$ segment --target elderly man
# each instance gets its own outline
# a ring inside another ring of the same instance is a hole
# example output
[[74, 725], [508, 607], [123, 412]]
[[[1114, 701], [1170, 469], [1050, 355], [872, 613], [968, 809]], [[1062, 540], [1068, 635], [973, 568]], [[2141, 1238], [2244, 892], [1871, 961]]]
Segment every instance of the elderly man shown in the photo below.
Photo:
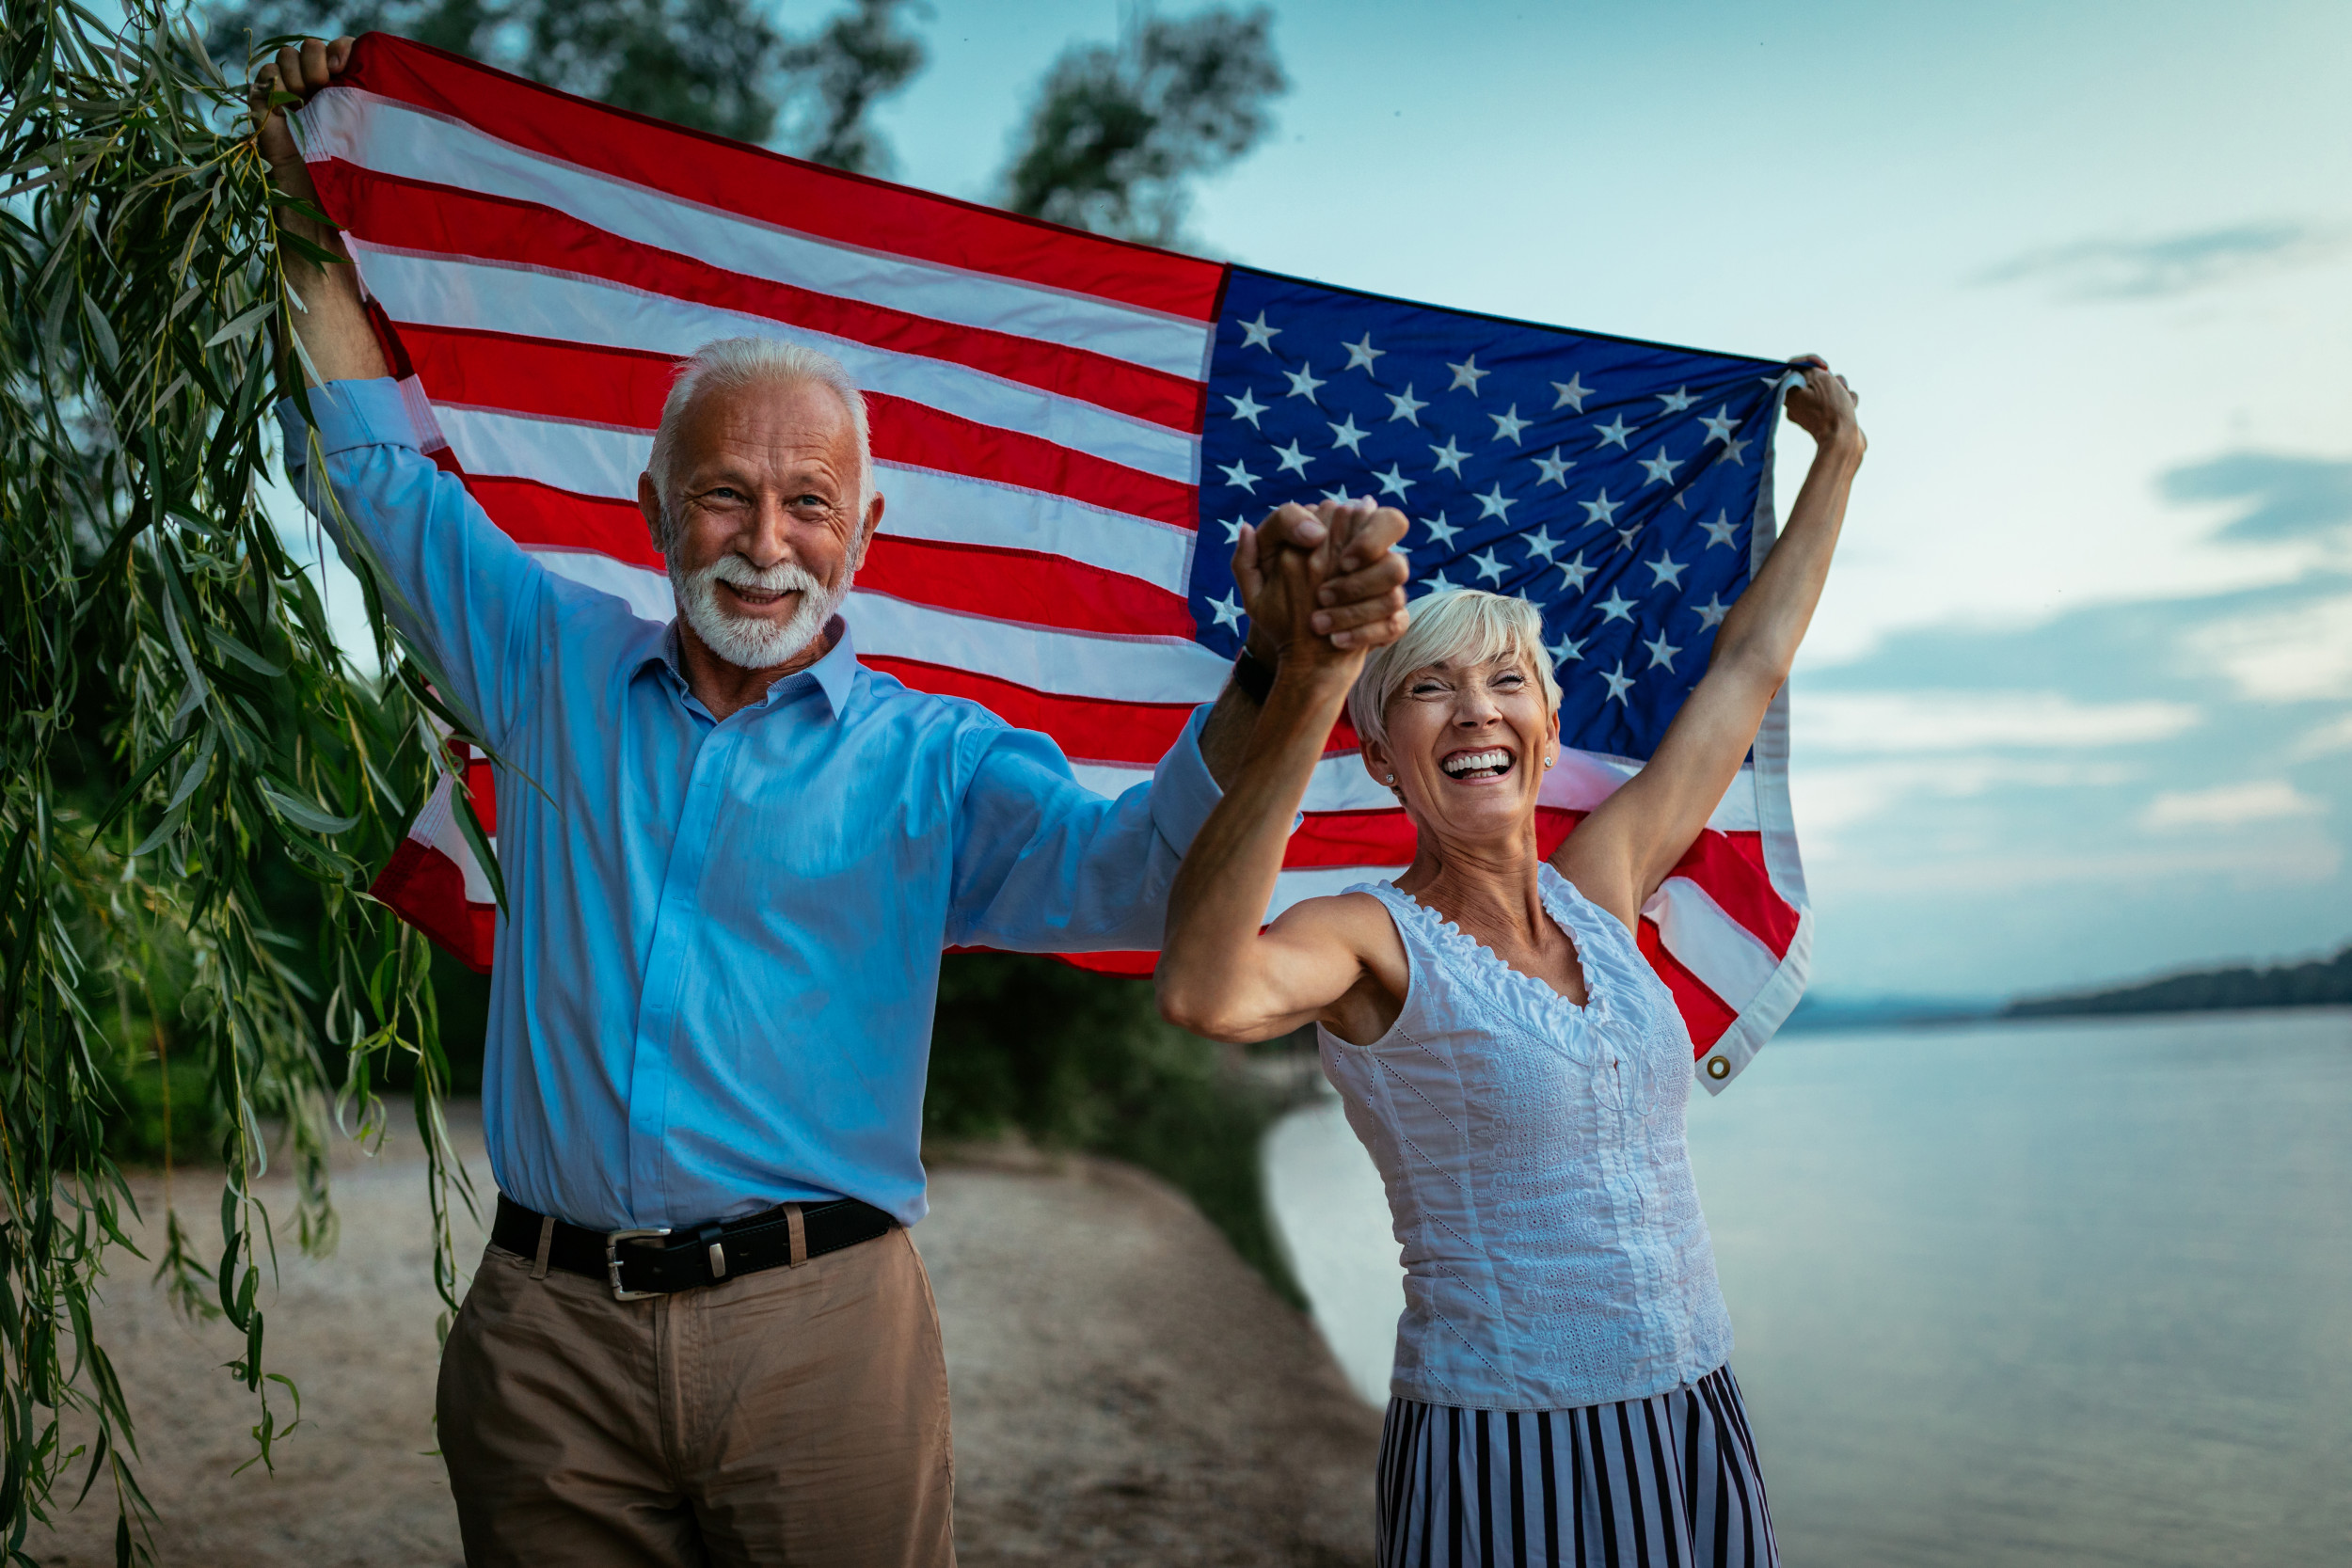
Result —
[[[484, 1113], [500, 1200], [493, 1239], [443, 1353], [438, 1425], [470, 1562], [944, 1564], [952, 1560], [946, 1380], [930, 1288], [904, 1228], [925, 1212], [918, 1131], [940, 950], [949, 942], [1043, 951], [1156, 945], [1176, 861], [1236, 768], [1257, 708], [1239, 680], [1196, 719], [1148, 784], [1110, 802], [1080, 789], [1052, 742], [860, 667], [838, 607], [885, 511], [872, 481], [862, 397], [836, 362], [807, 349], [746, 339], [710, 344], [689, 360], [666, 403], [639, 500], [674, 582], [679, 616], [666, 626], [539, 567], [428, 456], [434, 416], [413, 387], [391, 383], [348, 267], [309, 267], [289, 253], [303, 346], [327, 385], [312, 396], [316, 436], [282, 407], [294, 476], [346, 549], [371, 555], [398, 594], [397, 620], [516, 782], [501, 792], [501, 856], [510, 900], [492, 991]], [[1337, 531], [1352, 563], [1311, 631], [1373, 646], [1402, 631], [1404, 565], [1367, 505], [1279, 515], [1268, 541], [1307, 547]], [[304, 97], [342, 69], [348, 42], [285, 50], [263, 82]], [[280, 117], [259, 138], [284, 189], [308, 198], [310, 182]]]

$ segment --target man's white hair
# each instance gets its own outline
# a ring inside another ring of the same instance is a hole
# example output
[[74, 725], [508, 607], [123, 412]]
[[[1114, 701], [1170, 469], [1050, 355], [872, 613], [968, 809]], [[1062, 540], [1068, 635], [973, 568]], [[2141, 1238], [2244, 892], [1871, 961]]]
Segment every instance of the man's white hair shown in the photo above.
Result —
[[1349, 719], [1360, 736], [1386, 744], [1385, 707], [1414, 673], [1440, 663], [1458, 668], [1509, 658], [1523, 658], [1533, 665], [1544, 690], [1548, 712], [1558, 709], [1562, 693], [1543, 645], [1540, 612], [1526, 599], [1472, 589], [1440, 589], [1412, 605], [1409, 626], [1401, 638], [1371, 654], [1348, 697]]
[[855, 516], [861, 525], [874, 493], [867, 411], [862, 393], [841, 362], [819, 350], [763, 338], [739, 337], [707, 342], [681, 364], [664, 404], [647, 466], [660, 503], [657, 545], [666, 555], [675, 546], [680, 515], [679, 431], [694, 400], [704, 392], [814, 384], [825, 386], [840, 399], [853, 428], [857, 460]]

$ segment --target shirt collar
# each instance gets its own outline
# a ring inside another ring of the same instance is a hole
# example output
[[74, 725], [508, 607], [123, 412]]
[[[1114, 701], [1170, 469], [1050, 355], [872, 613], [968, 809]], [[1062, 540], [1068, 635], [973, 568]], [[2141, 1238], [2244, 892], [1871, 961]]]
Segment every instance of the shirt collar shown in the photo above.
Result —
[[[836, 721], [846, 712], [858, 669], [852, 635], [845, 618], [836, 613], [829, 623], [825, 632], [833, 646], [811, 666], [772, 682], [758, 706], [768, 705], [803, 676], [810, 678], [824, 696]], [[664, 626], [655, 647], [640, 657], [639, 669], [657, 663], [666, 670], [681, 692], [691, 692], [682, 664], [675, 620]]]

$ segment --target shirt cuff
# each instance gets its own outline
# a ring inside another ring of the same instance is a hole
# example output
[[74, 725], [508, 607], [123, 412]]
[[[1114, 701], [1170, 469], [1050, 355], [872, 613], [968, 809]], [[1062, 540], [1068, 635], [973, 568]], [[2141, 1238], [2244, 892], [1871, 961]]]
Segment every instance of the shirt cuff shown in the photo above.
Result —
[[1157, 832], [1181, 856], [1221, 800], [1223, 793], [1213, 778], [1200, 746], [1200, 736], [1214, 705], [1197, 706], [1178, 739], [1156, 766], [1150, 799], [1152, 816]]
[[[430, 453], [448, 445], [420, 382], [413, 376], [397, 382], [389, 378], [335, 381], [309, 390], [309, 403], [323, 451], [328, 456], [358, 448], [390, 445]], [[277, 409], [289, 455], [308, 451], [308, 427], [294, 398], [280, 400]]]

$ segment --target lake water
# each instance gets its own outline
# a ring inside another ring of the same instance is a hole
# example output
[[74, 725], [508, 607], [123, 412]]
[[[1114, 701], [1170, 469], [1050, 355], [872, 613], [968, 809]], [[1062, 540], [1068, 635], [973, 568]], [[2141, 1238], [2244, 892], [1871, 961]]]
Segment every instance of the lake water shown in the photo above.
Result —
[[[1785, 1558], [1800, 1568], [2352, 1565], [2352, 1009], [1783, 1037], [1719, 1098], [1693, 1095], [1691, 1142]], [[1382, 1401], [1402, 1290], [1385, 1203], [1372, 1166], [1328, 1095], [1276, 1126], [1266, 1146], [1270, 1202], [1320, 1323], [1359, 1391]]]

